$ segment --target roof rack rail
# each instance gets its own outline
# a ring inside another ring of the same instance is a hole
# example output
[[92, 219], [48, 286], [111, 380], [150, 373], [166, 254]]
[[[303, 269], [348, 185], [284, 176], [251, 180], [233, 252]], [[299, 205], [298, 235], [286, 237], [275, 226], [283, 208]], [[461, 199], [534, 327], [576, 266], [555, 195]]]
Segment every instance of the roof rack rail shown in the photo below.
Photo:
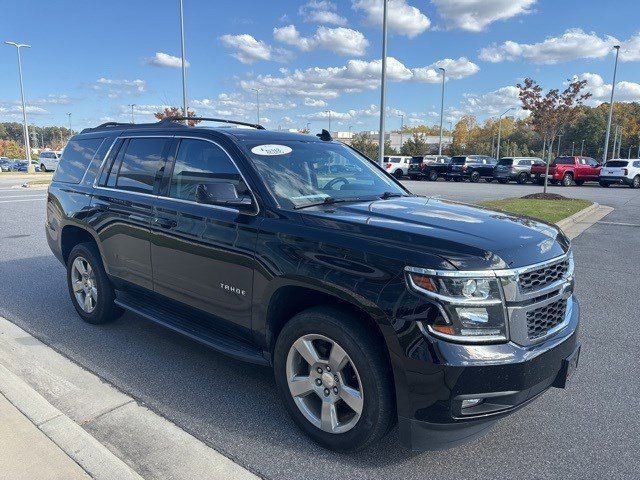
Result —
[[98, 127], [92, 127], [96, 129], [108, 127], [123, 126], [130, 126], [134, 124], [129, 123], [125, 123], [110, 121], [112, 122], [106, 122], [97, 126]]
[[159, 121], [160, 124], [164, 123], [181, 121], [188, 120], [209, 121], [239, 125], [245, 126], [253, 128], [260, 130], [265, 130], [264, 126], [258, 124], [246, 122], [225, 119], [204, 117], [191, 117], [177, 116], [175, 117], [167, 117]]

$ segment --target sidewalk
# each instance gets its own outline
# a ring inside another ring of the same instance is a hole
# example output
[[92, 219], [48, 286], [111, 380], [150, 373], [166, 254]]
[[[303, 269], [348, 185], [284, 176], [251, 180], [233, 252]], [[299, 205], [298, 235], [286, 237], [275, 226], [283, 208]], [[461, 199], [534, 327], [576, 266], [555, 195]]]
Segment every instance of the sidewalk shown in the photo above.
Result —
[[77, 464], [2, 395], [0, 393], [0, 480], [57, 480], [61, 479], [70, 480], [90, 479], [91, 477]]

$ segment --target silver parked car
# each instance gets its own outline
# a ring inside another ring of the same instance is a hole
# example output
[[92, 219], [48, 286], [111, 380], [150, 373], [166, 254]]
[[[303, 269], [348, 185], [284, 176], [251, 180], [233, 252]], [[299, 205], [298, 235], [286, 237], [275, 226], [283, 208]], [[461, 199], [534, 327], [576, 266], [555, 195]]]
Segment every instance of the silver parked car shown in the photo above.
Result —
[[519, 184], [524, 184], [531, 180], [531, 166], [535, 164], [544, 164], [544, 162], [541, 158], [535, 157], [504, 157], [499, 160], [494, 170], [494, 179], [503, 184], [508, 182], [511, 180], [515, 181]]

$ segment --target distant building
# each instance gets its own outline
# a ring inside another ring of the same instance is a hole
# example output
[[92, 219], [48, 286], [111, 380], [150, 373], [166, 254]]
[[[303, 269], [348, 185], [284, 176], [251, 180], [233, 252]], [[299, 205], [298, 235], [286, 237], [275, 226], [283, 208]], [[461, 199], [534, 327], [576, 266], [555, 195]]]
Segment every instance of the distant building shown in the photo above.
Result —
[[[400, 152], [402, 145], [408, 141], [413, 135], [413, 133], [404, 133], [402, 134], [394, 132], [385, 134], [385, 141], [390, 141], [391, 147]], [[376, 131], [357, 132], [341, 131], [331, 132], [333, 138], [348, 143], [356, 133], [368, 133], [377, 144], [378, 138], [378, 132]], [[435, 135], [423, 135], [423, 137], [434, 154], [437, 151], [439, 143], [439, 136]], [[453, 137], [449, 136], [443, 136], [442, 141], [443, 149], [450, 147], [453, 141]]]

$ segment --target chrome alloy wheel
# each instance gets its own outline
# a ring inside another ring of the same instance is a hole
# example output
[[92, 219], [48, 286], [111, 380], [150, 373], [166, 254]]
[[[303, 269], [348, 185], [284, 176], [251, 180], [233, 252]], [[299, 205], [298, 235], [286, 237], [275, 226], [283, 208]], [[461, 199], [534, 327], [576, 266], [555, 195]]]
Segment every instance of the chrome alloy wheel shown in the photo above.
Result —
[[346, 352], [336, 342], [325, 336], [317, 334], [307, 334], [295, 341], [289, 350], [286, 363], [286, 372], [289, 389], [297, 407], [309, 422], [325, 432], [337, 434], [349, 431], [356, 425], [363, 411], [363, 390], [359, 374], [353, 362]]
[[91, 314], [96, 307], [98, 297], [97, 284], [95, 274], [90, 264], [85, 258], [79, 256], [72, 262], [71, 275], [71, 285], [77, 302], [84, 312]]

